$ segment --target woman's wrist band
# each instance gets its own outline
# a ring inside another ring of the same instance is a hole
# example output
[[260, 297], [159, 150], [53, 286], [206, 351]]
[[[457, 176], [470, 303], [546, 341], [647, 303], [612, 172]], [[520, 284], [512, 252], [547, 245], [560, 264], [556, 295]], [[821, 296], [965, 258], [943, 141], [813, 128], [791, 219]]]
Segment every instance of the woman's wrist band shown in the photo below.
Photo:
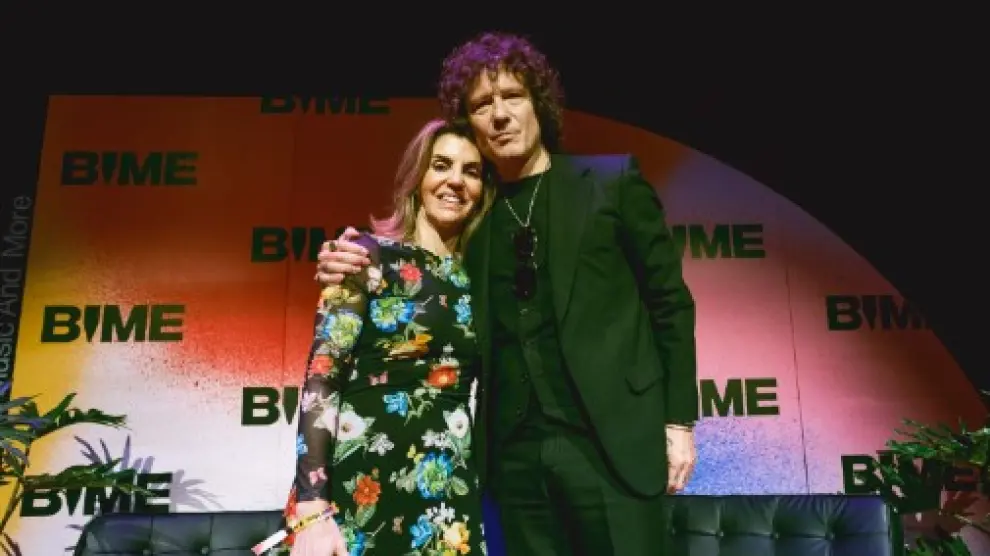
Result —
[[298, 520], [288, 520], [286, 526], [252, 548], [253, 555], [260, 556], [275, 547], [290, 535], [296, 533], [309, 526], [317, 522], [329, 519], [336, 513], [336, 507], [332, 504], [321, 512], [308, 515]]

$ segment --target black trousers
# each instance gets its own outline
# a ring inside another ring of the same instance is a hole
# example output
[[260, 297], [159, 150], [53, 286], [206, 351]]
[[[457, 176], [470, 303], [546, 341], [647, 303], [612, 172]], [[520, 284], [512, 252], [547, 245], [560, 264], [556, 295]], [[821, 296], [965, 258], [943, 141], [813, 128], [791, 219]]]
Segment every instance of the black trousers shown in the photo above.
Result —
[[[667, 549], [669, 526], [665, 510], [666, 496], [646, 498], [636, 496], [616, 480], [608, 468], [595, 441], [588, 433], [541, 418], [535, 418], [494, 449], [491, 465], [491, 493], [498, 507], [506, 554], [513, 556], [664, 556], [672, 553]], [[666, 473], [666, 469], [658, 469], [657, 473]]]

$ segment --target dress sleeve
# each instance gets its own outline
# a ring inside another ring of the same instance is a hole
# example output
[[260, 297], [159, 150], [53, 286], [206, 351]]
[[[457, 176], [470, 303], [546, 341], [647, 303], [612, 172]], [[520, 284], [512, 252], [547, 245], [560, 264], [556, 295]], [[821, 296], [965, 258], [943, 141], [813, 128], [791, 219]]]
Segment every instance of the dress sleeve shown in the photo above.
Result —
[[330, 502], [328, 485], [331, 477], [334, 443], [336, 436], [340, 397], [350, 377], [354, 363], [354, 349], [360, 336], [367, 311], [369, 293], [377, 292], [382, 285], [378, 243], [366, 233], [355, 241], [369, 250], [370, 265], [357, 274], [348, 276], [342, 284], [328, 286], [322, 290], [317, 306], [314, 338], [309, 354], [302, 388], [296, 445], [297, 457], [296, 472], [293, 486], [295, 502], [322, 500]]

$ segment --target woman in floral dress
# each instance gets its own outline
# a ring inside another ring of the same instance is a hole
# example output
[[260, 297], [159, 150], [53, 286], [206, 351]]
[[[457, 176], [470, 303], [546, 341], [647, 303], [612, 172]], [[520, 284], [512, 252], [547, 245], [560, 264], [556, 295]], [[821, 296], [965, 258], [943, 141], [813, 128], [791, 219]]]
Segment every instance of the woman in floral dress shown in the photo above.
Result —
[[292, 556], [401, 555], [443, 556], [485, 554], [480, 494], [472, 457], [471, 388], [479, 362], [472, 320], [469, 280], [458, 262], [467, 237], [491, 204], [492, 193], [482, 182], [482, 159], [467, 130], [433, 120], [412, 140], [399, 166], [395, 213], [383, 221], [373, 221], [375, 235], [365, 234], [357, 240], [367, 251], [371, 264], [339, 286], [325, 287], [318, 302], [315, 332], [303, 389], [297, 446], [297, 471], [286, 514], [294, 520], [332, 507], [336, 519], [313, 524], [294, 535]]

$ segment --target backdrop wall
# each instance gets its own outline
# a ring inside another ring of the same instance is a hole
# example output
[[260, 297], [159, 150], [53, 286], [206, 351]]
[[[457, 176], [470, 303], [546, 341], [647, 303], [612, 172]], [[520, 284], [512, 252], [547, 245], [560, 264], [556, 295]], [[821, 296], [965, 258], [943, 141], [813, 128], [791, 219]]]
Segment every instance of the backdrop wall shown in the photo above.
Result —
[[[32, 455], [32, 470], [39, 472], [122, 455], [163, 497], [136, 501], [131, 508], [177, 511], [269, 509], [282, 507], [293, 471], [296, 396], [312, 331], [314, 256], [324, 236], [347, 224], [366, 225], [368, 213], [384, 211], [401, 148], [436, 110], [432, 99], [301, 99], [59, 96], [50, 99], [37, 193], [3, 200], [11, 225], [4, 233], [3, 295], [8, 317], [20, 306], [19, 329], [3, 320], [0, 348], [14, 381], [13, 396], [39, 394], [43, 409], [74, 391], [77, 405], [128, 415], [129, 430], [78, 429], [37, 445]], [[633, 152], [663, 199], [684, 252], [686, 278], [697, 299], [702, 422], [697, 430], [699, 465], [688, 490], [693, 493], [820, 493], [855, 489], [848, 476], [853, 464], [877, 452], [905, 416], [925, 421], [979, 420], [984, 415], [976, 392], [921, 317], [870, 264], [802, 210], [764, 186], [709, 157], [643, 130], [586, 114], [567, 113], [567, 149], [577, 153]], [[10, 531], [26, 554], [54, 554], [74, 544], [80, 527], [100, 506], [100, 493], [27, 498]], [[30, 252], [25, 259], [17, 233], [31, 223]]]

